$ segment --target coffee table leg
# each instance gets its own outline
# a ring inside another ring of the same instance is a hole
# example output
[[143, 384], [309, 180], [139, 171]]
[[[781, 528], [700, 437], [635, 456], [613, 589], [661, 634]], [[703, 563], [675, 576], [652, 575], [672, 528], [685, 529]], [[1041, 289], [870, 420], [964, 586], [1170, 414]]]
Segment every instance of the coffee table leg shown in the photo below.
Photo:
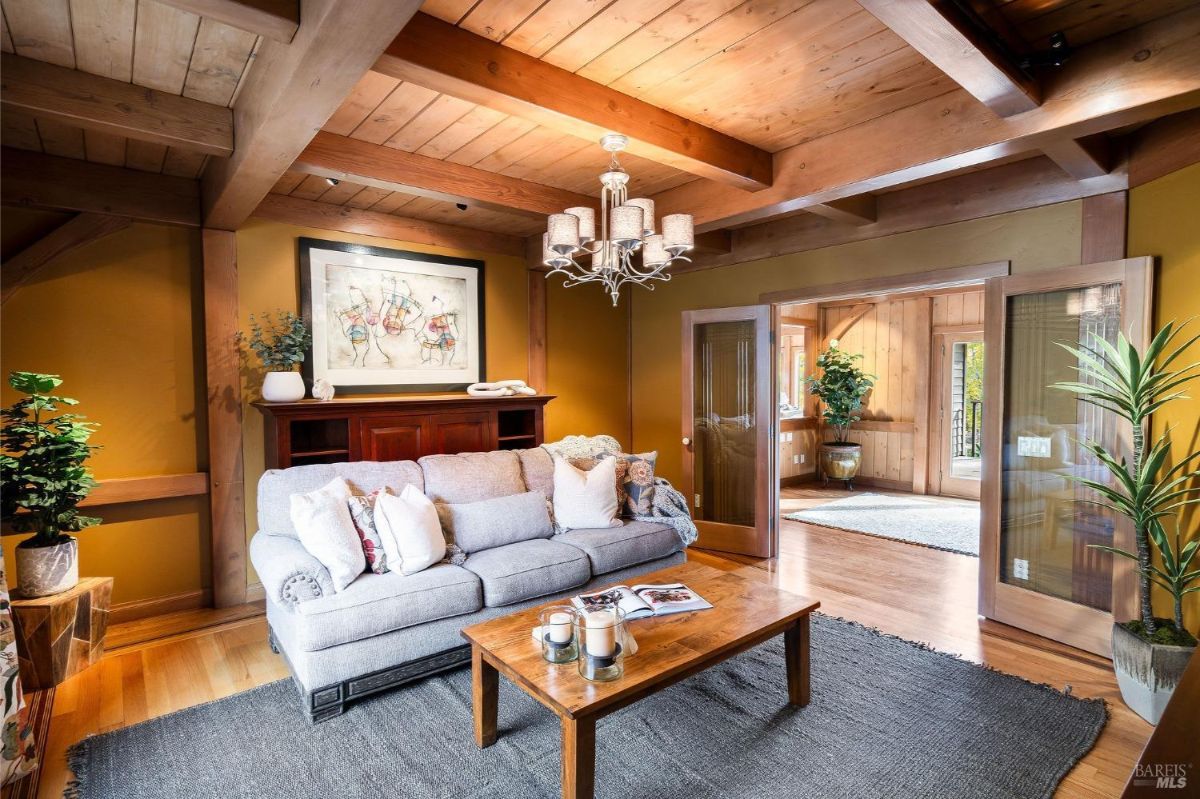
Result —
[[563, 799], [592, 799], [594, 792], [595, 758], [595, 719], [588, 717], [573, 719], [564, 716], [561, 720], [562, 742], [562, 771], [561, 778]]
[[804, 615], [794, 625], [785, 632], [785, 651], [789, 700], [792, 705], [803, 707], [810, 703], [810, 616]]
[[472, 646], [472, 691], [475, 741], [480, 748], [486, 748], [495, 742], [497, 737], [498, 685], [498, 671], [483, 658], [481, 650], [478, 646]]

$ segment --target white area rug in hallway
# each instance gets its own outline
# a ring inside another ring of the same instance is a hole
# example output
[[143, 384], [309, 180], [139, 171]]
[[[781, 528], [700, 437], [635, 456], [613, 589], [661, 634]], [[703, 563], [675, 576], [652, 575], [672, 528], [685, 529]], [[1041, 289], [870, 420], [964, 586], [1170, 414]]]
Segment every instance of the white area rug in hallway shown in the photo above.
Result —
[[868, 493], [835, 500], [803, 511], [785, 514], [784, 518], [829, 527], [898, 540], [956, 553], [979, 557], [980, 512], [978, 503], [967, 504], [935, 502], [909, 497], [899, 497]]

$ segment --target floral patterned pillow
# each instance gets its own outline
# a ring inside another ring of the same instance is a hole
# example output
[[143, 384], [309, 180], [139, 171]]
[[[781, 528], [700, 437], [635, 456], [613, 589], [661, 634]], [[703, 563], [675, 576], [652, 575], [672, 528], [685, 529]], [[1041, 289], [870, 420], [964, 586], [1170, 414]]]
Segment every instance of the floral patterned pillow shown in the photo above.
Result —
[[367, 569], [375, 574], [382, 574], [388, 571], [385, 552], [374, 519], [374, 509], [376, 501], [381, 493], [387, 493], [387, 488], [381, 488], [365, 496], [351, 496], [349, 500], [349, 510], [356, 530], [362, 543]]
[[24, 699], [19, 675], [16, 636], [12, 618], [3, 557], [0, 552], [0, 677], [5, 687], [4, 696], [0, 702], [3, 746], [0, 755], [0, 784], [8, 784], [28, 774], [38, 766], [31, 723]]
[[622, 514], [629, 516], [651, 515], [655, 490], [654, 473], [657, 456], [657, 451], [647, 453], [637, 454], [620, 454], [616, 456], [627, 463], [623, 485], [624, 502], [622, 508]]

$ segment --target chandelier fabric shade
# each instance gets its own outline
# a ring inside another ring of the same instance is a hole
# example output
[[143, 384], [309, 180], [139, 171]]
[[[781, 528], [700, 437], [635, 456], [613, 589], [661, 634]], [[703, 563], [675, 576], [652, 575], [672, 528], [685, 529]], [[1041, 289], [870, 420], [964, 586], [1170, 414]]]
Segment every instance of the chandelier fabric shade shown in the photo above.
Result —
[[623, 284], [630, 283], [652, 290], [655, 282], [670, 281], [669, 266], [676, 261], [690, 261], [683, 255], [694, 247], [693, 217], [689, 214], [672, 214], [662, 218], [661, 235], [657, 231], [654, 200], [647, 198], [628, 198], [627, 185], [630, 177], [617, 160], [617, 153], [625, 149], [628, 139], [622, 135], [609, 133], [601, 139], [601, 146], [612, 155], [608, 169], [600, 175], [601, 190], [599, 216], [594, 208], [583, 206], [569, 208], [563, 213], [549, 215], [542, 250], [542, 262], [551, 268], [547, 276], [561, 273], [565, 276], [564, 287], [600, 282], [617, 306]]

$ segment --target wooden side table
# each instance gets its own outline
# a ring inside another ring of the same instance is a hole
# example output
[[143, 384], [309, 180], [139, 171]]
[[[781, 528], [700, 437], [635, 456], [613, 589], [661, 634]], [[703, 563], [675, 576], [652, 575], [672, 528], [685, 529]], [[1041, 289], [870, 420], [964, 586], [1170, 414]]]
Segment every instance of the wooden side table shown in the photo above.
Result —
[[113, 582], [111, 577], [84, 578], [73, 588], [57, 595], [35, 598], [23, 598], [17, 593], [13, 594], [11, 605], [19, 657], [19, 667], [23, 685], [29, 689], [44, 689], [57, 685], [101, 659], [107, 626]]

